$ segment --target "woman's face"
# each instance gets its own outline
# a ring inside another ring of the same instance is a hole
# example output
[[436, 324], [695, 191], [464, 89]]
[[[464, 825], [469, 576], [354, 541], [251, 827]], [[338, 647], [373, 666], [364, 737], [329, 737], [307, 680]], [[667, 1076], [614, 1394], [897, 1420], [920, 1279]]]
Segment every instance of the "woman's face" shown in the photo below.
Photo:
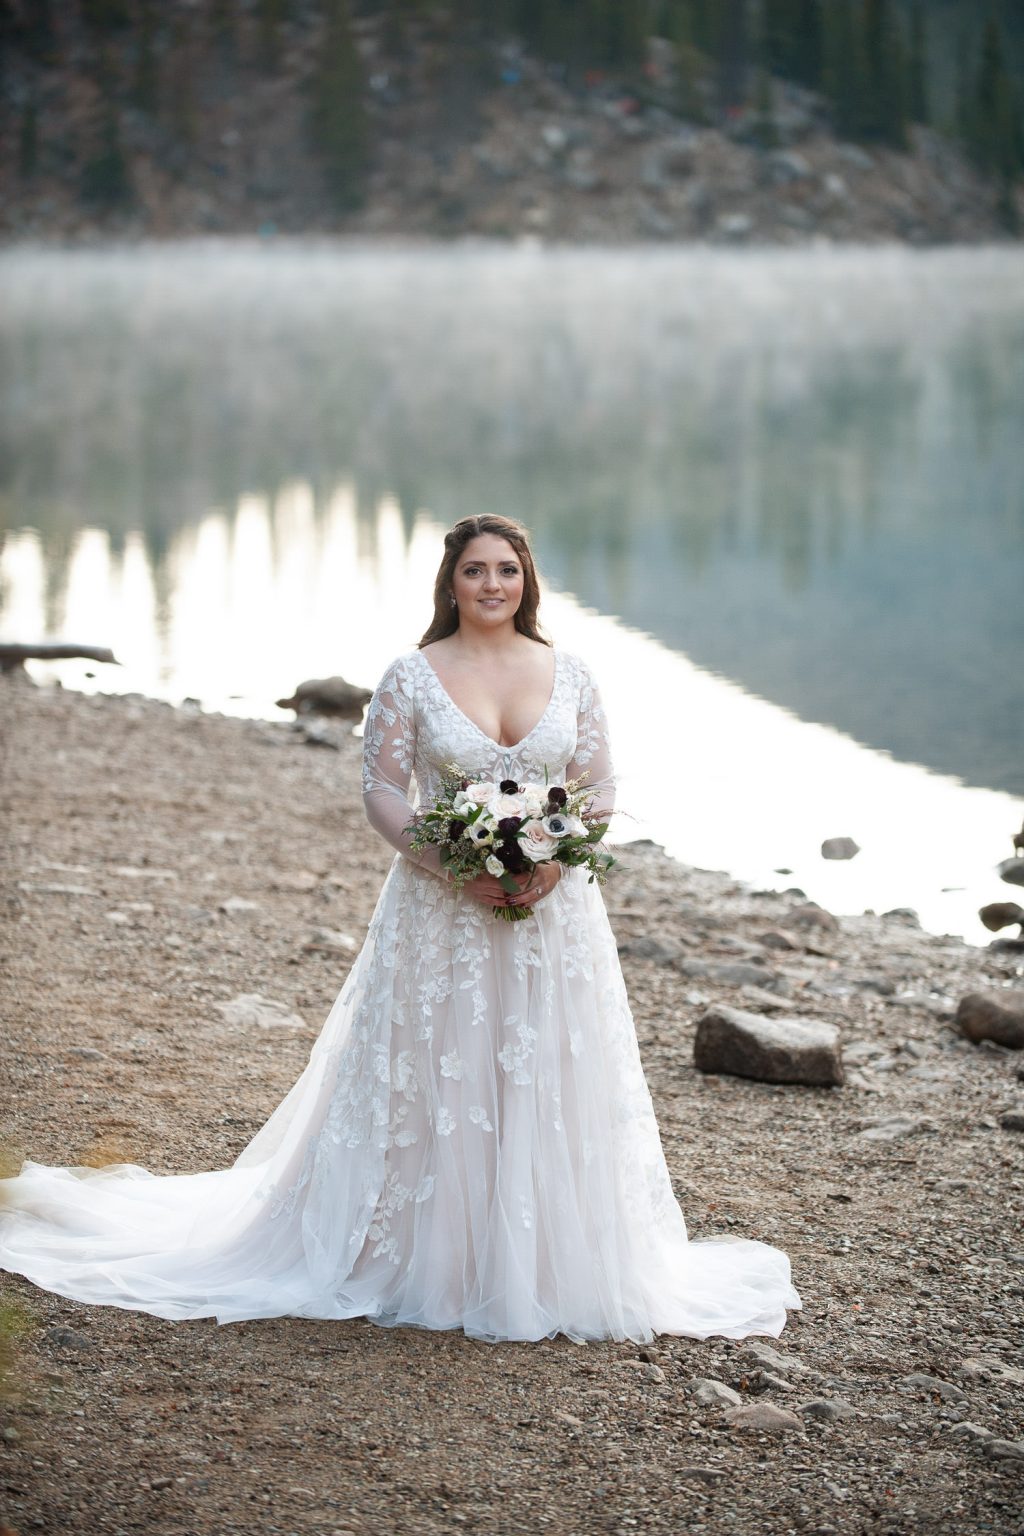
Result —
[[482, 534], [469, 541], [456, 561], [452, 577], [452, 587], [458, 609], [460, 622], [492, 627], [511, 620], [520, 606], [524, 585], [524, 572], [522, 562], [514, 548], [506, 539], [494, 534]]

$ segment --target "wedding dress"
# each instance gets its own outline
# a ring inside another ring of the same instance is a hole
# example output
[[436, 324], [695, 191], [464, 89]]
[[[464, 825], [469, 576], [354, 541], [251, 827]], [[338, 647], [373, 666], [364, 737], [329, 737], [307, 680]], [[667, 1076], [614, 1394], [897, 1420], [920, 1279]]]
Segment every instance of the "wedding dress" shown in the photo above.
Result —
[[296, 1083], [229, 1169], [159, 1176], [128, 1162], [98, 1169], [51, 1167], [27, 1159], [18, 1176], [0, 1181], [0, 1267], [74, 1300], [140, 1310], [171, 1319], [214, 1317], [220, 1322], [283, 1315], [460, 1329], [481, 1341], [534, 1340], [562, 1333], [573, 1339], [779, 1335], [788, 1309], [801, 1306], [785, 1253], [755, 1240], [691, 1240], [672, 1190], [603, 896], [584, 869], [568, 869], [526, 920], [509, 923], [449, 885], [433, 848], [418, 860], [406, 850], [412, 774], [422, 801], [432, 800], [442, 767], [456, 761], [472, 778], [559, 779], [587, 773], [599, 806], [611, 809], [614, 783], [604, 713], [588, 667], [570, 652], [555, 649], [553, 693], [540, 720], [514, 747], [501, 747], [483, 733], [450, 698], [424, 651], [403, 654], [390, 665], [368, 708], [363, 749], [363, 799], [370, 821], [397, 850], [360, 952]]

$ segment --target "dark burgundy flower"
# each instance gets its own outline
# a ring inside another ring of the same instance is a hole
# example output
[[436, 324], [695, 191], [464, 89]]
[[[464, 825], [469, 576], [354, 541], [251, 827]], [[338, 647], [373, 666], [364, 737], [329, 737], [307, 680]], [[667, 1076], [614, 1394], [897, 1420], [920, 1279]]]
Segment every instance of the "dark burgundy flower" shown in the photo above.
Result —
[[517, 794], [519, 790], [519, 786], [517, 782], [510, 779], [507, 779], [499, 783], [499, 789], [502, 794], [509, 795]]
[[548, 789], [548, 802], [554, 808], [561, 808], [567, 803], [567, 792], [562, 786], [553, 786]]
[[527, 859], [517, 841], [501, 843], [495, 849], [495, 855], [509, 873], [516, 874], [526, 873], [529, 867]]
[[503, 838], [510, 838], [515, 836], [518, 832], [522, 824], [522, 818], [515, 816], [500, 819], [498, 823], [498, 831]]
[[449, 822], [447, 832], [447, 837], [449, 842], [455, 842], [462, 836], [466, 828], [466, 821], [459, 819], [454, 819]]

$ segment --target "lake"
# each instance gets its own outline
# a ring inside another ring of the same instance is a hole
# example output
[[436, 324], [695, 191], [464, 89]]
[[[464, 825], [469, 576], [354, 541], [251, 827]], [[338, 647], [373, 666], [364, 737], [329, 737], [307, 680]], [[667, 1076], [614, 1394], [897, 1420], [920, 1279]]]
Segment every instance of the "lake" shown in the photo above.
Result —
[[[1015, 895], [994, 873], [1024, 813], [1024, 254], [1018, 249], [548, 249], [535, 244], [372, 247], [326, 241], [234, 239], [83, 249], [12, 247], [0, 252], [0, 628], [3, 639], [65, 638], [113, 646], [121, 667], [33, 664], [32, 675], [78, 687], [200, 698], [205, 708], [280, 717], [273, 703], [304, 677], [338, 672], [366, 686], [425, 629], [443, 528], [465, 514], [493, 510], [527, 522], [546, 579], [542, 615], [551, 634], [592, 661], [607, 695], [621, 780], [618, 837], [653, 836], [681, 859], [775, 889], [795, 884], [838, 913], [911, 905], [927, 928], [985, 942], [977, 906]], [[852, 835], [862, 850], [849, 862], [821, 859], [823, 838]]]

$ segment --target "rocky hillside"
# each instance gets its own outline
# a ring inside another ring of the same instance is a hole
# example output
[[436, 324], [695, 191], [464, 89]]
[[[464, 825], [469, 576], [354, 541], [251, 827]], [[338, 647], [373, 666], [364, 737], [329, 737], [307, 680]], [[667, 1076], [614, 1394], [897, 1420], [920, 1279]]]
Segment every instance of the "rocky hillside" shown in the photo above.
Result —
[[128, 27], [99, 36], [71, 6], [59, 11], [47, 46], [6, 48], [0, 144], [0, 237], [80, 240], [222, 232], [337, 232], [372, 236], [543, 238], [561, 241], [693, 240], [723, 241], [896, 240], [920, 244], [1008, 239], [1007, 191], [977, 172], [949, 138], [919, 125], [910, 128], [908, 152], [839, 140], [822, 96], [778, 77], [771, 82], [771, 124], [754, 105], [734, 110], [710, 126], [672, 110], [673, 44], [649, 38], [643, 91], [609, 71], [591, 71], [576, 79], [509, 40], [492, 45], [481, 71], [479, 52], [452, 51], [450, 32], [428, 16], [397, 40], [384, 13], [355, 17], [350, 26], [363, 106], [353, 135], [366, 147], [363, 197], [340, 207], [312, 127], [325, 38], [323, 17], [305, 14], [278, 32], [272, 59], [257, 7], [242, 9], [226, 35], [210, 19], [225, 7], [179, 8], [179, 20], [150, 35]]

